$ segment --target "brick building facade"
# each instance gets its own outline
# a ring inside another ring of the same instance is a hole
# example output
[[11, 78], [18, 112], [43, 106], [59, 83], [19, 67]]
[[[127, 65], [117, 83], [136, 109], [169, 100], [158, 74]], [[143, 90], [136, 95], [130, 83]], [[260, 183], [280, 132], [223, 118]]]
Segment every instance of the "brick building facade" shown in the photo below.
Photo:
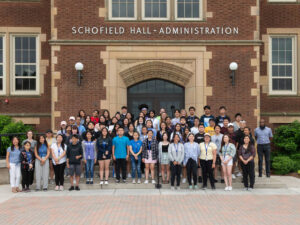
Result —
[[[131, 105], [127, 98], [128, 88], [148, 80], [161, 79], [184, 88], [183, 105], [187, 108], [192, 105], [196, 107], [198, 115], [202, 114], [202, 107], [207, 104], [211, 105], [214, 114], [218, 113], [219, 106], [226, 105], [232, 119], [236, 112], [240, 112], [251, 128], [256, 127], [259, 117], [265, 117], [271, 126], [289, 122], [300, 117], [300, 93], [297, 66], [297, 58], [300, 27], [298, 21], [300, 5], [297, 0], [293, 2], [258, 0], [213, 1], [203, 0], [184, 1], [168, 0], [147, 3], [142, 0], [127, 0], [124, 7], [120, 1], [96, 0], [85, 1], [69, 0], [40, 0], [6, 1], [0, 0], [0, 37], [2, 37], [3, 67], [0, 113], [9, 115], [28, 124], [36, 125], [38, 130], [43, 131], [48, 128], [58, 129], [60, 120], [65, 120], [71, 115], [76, 115], [79, 109], [84, 109], [89, 113], [95, 109], [108, 109], [114, 114], [123, 105]], [[82, 84], [78, 86], [77, 73], [74, 66], [78, 61], [84, 64]], [[238, 68], [235, 74], [235, 85], [232, 85], [229, 67], [230, 62], [237, 62]], [[273, 52], [280, 54], [284, 52], [278, 63], [272, 61]], [[283, 78], [274, 72], [277, 69], [285, 68]], [[271, 42], [278, 43], [279, 48], [270, 50]], [[159, 5], [159, 19], [154, 9]], [[289, 74], [292, 69], [292, 82]], [[280, 44], [284, 41], [284, 49]]]

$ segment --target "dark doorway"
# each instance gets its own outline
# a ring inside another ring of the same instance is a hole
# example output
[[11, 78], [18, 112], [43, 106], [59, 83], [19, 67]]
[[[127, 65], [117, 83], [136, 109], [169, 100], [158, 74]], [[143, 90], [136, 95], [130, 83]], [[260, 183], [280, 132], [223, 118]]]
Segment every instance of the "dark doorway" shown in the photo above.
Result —
[[129, 111], [133, 113], [135, 118], [137, 118], [139, 111], [138, 107], [142, 104], [146, 104], [149, 106], [149, 110], [154, 109], [157, 115], [159, 112], [160, 108], [165, 108], [169, 116], [173, 116], [174, 109], [180, 109], [184, 108], [184, 103], [185, 95], [184, 87], [178, 85], [172, 82], [160, 79], [151, 79], [153, 80], [148, 80], [141, 82], [129, 87], [127, 90], [127, 99], [128, 107]]

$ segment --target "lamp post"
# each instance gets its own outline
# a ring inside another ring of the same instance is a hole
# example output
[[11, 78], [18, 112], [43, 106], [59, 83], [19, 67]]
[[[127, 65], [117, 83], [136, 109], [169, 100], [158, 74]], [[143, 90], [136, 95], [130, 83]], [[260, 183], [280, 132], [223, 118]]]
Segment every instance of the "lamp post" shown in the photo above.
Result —
[[238, 64], [235, 62], [231, 62], [229, 66], [229, 68], [231, 71], [230, 77], [232, 80], [232, 86], [236, 85], [235, 84], [235, 72], [238, 68]]
[[82, 85], [81, 84], [81, 79], [83, 79], [83, 76], [82, 71], [84, 67], [84, 65], [80, 62], [78, 62], [75, 64], [75, 68], [77, 72], [78, 82], [78, 86]]

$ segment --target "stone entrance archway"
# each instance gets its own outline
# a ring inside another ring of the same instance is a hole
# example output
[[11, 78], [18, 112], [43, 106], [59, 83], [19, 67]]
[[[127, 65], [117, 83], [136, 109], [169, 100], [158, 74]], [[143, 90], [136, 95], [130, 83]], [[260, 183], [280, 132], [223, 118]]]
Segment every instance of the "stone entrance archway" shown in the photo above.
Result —
[[185, 107], [194, 106], [200, 110], [206, 103], [206, 97], [212, 95], [212, 88], [206, 86], [206, 72], [209, 68], [209, 59], [211, 59], [211, 53], [206, 51], [206, 47], [202, 46], [115, 46], [108, 46], [105, 52], [101, 52], [101, 58], [106, 66], [106, 78], [104, 81], [104, 86], [106, 89], [106, 100], [101, 100], [100, 105], [102, 109], [108, 109], [113, 113], [120, 110], [121, 105], [127, 105], [127, 87], [144, 80], [155, 79], [162, 79], [170, 81], [185, 87]]

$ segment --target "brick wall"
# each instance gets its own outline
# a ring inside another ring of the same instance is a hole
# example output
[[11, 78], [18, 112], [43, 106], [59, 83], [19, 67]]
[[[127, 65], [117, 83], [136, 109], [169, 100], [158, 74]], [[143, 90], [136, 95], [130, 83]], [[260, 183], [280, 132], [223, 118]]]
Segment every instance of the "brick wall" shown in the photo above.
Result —
[[[29, 3], [23, 2], [0, 2], [0, 27], [40, 27], [42, 32], [46, 34], [47, 40], [50, 39], [51, 34], [50, 29], [50, 0], [42, 0], [39, 2], [33, 2]], [[40, 96], [29, 97], [21, 96], [2, 96], [0, 98], [0, 113], [51, 113], [51, 90], [50, 85], [51, 81], [50, 60], [51, 56], [50, 47], [48, 42], [42, 42], [41, 51], [41, 60], [49, 60], [49, 66], [47, 67], [47, 71], [44, 77], [44, 93]], [[38, 126], [45, 130], [46, 127], [50, 127], [50, 118], [44, 119], [41, 118], [42, 124]], [[10, 104], [3, 104], [2, 101], [7, 98], [10, 100]]]

